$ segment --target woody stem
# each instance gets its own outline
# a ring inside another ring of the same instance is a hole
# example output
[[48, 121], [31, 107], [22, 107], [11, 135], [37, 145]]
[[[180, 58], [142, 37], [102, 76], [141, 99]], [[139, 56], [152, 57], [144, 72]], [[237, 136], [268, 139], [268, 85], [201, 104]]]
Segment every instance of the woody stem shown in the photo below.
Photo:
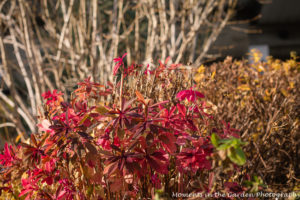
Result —
[[120, 92], [120, 109], [122, 109], [122, 100], [123, 86], [123, 78], [124, 80], [123, 70], [121, 74], [121, 79]]

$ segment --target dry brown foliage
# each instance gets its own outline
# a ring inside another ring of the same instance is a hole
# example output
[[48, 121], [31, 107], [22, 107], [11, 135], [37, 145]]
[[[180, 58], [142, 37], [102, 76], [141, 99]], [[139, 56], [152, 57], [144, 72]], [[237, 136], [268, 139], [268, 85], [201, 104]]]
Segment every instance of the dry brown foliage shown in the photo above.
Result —
[[290, 191], [298, 187], [300, 182], [300, 163], [299, 159], [300, 151], [300, 123], [299, 119], [300, 113], [300, 64], [296, 61], [296, 57], [293, 53], [290, 60], [285, 61], [269, 58], [267, 62], [260, 62], [261, 55], [254, 51], [252, 54], [252, 59], [250, 63], [246, 60], [240, 61], [234, 61], [229, 57], [223, 62], [212, 64], [209, 68], [200, 67], [194, 78], [198, 83], [200, 90], [203, 91], [213, 107], [219, 120], [224, 120], [230, 122], [232, 127], [239, 129], [243, 140], [249, 142], [245, 149], [248, 159], [247, 163], [244, 169], [246, 173], [259, 175], [263, 180], [271, 189], [281, 191]]

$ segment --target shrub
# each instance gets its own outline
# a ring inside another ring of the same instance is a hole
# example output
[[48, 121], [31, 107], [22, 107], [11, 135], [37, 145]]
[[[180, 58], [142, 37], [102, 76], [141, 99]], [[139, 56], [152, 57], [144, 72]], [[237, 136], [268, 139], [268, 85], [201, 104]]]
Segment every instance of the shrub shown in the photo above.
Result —
[[115, 59], [116, 65], [113, 71], [116, 76], [116, 83], [105, 86], [93, 82], [88, 78], [78, 84], [78, 88], [72, 93], [70, 102], [65, 102], [60, 91], [47, 92], [42, 95], [45, 101], [44, 109], [45, 113], [40, 115], [39, 133], [32, 134], [29, 143], [21, 143], [17, 147], [6, 145], [3, 154], [0, 154], [1, 174], [0, 190], [3, 198], [50, 199], [119, 199], [164, 197], [169, 198], [177, 192], [182, 193], [211, 193], [218, 191], [239, 193], [248, 189], [241, 186], [241, 171], [239, 166], [245, 163], [246, 159], [241, 147], [244, 143], [239, 139], [238, 130], [232, 128], [226, 123], [220, 124], [214, 117], [210, 108], [205, 100], [205, 96], [188, 82], [188, 74], [185, 70], [181, 70], [179, 65], [167, 65], [168, 61], [162, 63], [154, 70], [148, 69], [144, 70], [138, 65], [125, 66], [123, 62], [124, 57]]
[[246, 60], [236, 61], [229, 57], [223, 62], [213, 64], [209, 67], [201, 66], [197, 71], [194, 77], [200, 90], [204, 92], [207, 99], [215, 112], [215, 118], [229, 121], [242, 133], [241, 138], [249, 143], [244, 149], [247, 154], [248, 161], [245, 167], [245, 171], [252, 175], [257, 175], [261, 177], [264, 183], [268, 185], [270, 190], [283, 192], [296, 190], [297, 184], [299, 188], [299, 155], [299, 129], [300, 103], [299, 95], [300, 81], [300, 65], [297, 61], [297, 56], [292, 52], [290, 60], [283, 61], [269, 57], [266, 62], [261, 62], [261, 54], [254, 50], [251, 54], [251, 62]]

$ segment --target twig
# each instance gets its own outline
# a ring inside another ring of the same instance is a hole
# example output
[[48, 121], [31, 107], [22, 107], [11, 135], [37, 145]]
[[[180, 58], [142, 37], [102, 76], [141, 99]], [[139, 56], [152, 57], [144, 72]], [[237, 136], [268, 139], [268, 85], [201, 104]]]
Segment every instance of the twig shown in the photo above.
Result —
[[257, 151], [259, 157], [262, 163], [266, 169], [268, 168], [261, 155], [259, 151], [259, 149], [256, 143], [254, 141], [253, 143]]
[[62, 47], [63, 41], [67, 28], [68, 24], [71, 14], [73, 6], [74, 0], [70, 0], [69, 4], [69, 8], [68, 9], [67, 14], [64, 18], [64, 25], [63, 25], [59, 40], [58, 47], [57, 55], [56, 56], [56, 60], [59, 61], [61, 54]]
[[16, 127], [14, 123], [8, 122], [0, 124], [0, 128], [7, 127]]

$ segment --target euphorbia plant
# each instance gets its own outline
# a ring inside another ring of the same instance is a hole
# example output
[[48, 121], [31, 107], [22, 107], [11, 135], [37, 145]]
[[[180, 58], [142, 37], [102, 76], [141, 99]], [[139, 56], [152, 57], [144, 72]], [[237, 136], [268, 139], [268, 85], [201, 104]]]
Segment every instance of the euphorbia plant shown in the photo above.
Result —
[[[89, 78], [78, 84], [79, 88], [74, 91], [70, 102], [65, 102], [62, 97], [62, 93], [55, 91], [43, 94], [45, 101], [45, 113], [39, 125], [40, 133], [33, 133], [29, 144], [21, 143], [17, 148], [5, 146], [4, 154], [0, 154], [0, 162], [3, 167], [1, 171], [1, 190], [16, 197], [51, 199], [110, 199], [154, 197], [157, 190], [160, 194], [171, 197], [172, 192], [199, 192], [208, 193], [218, 189], [222, 189], [222, 185], [214, 187], [218, 180], [211, 178], [218, 174], [213, 171], [217, 169], [216, 162], [219, 159], [211, 142], [210, 135], [214, 131], [220, 132], [220, 136], [225, 138], [230, 136], [227, 129], [220, 129], [210, 114], [206, 113], [205, 95], [194, 88], [184, 90], [185, 84], [178, 85], [176, 77], [180, 72], [177, 65], [168, 65], [160, 62], [160, 66], [149, 73], [139, 73], [140, 67], [133, 64], [129, 70], [125, 70], [123, 60], [126, 54], [114, 61], [118, 62], [114, 69], [114, 75], [121, 72], [121, 80], [109, 88], [93, 82]], [[166, 100], [158, 96], [157, 90], [164, 91], [170, 98]], [[99, 97], [110, 95], [110, 101], [102, 102]], [[130, 80], [140, 78], [140, 82], [135, 85], [130, 85]], [[149, 80], [156, 86], [143, 85], [146, 77], [149, 85]], [[224, 140], [217, 140], [221, 144]], [[242, 151], [238, 146], [238, 152]]]

